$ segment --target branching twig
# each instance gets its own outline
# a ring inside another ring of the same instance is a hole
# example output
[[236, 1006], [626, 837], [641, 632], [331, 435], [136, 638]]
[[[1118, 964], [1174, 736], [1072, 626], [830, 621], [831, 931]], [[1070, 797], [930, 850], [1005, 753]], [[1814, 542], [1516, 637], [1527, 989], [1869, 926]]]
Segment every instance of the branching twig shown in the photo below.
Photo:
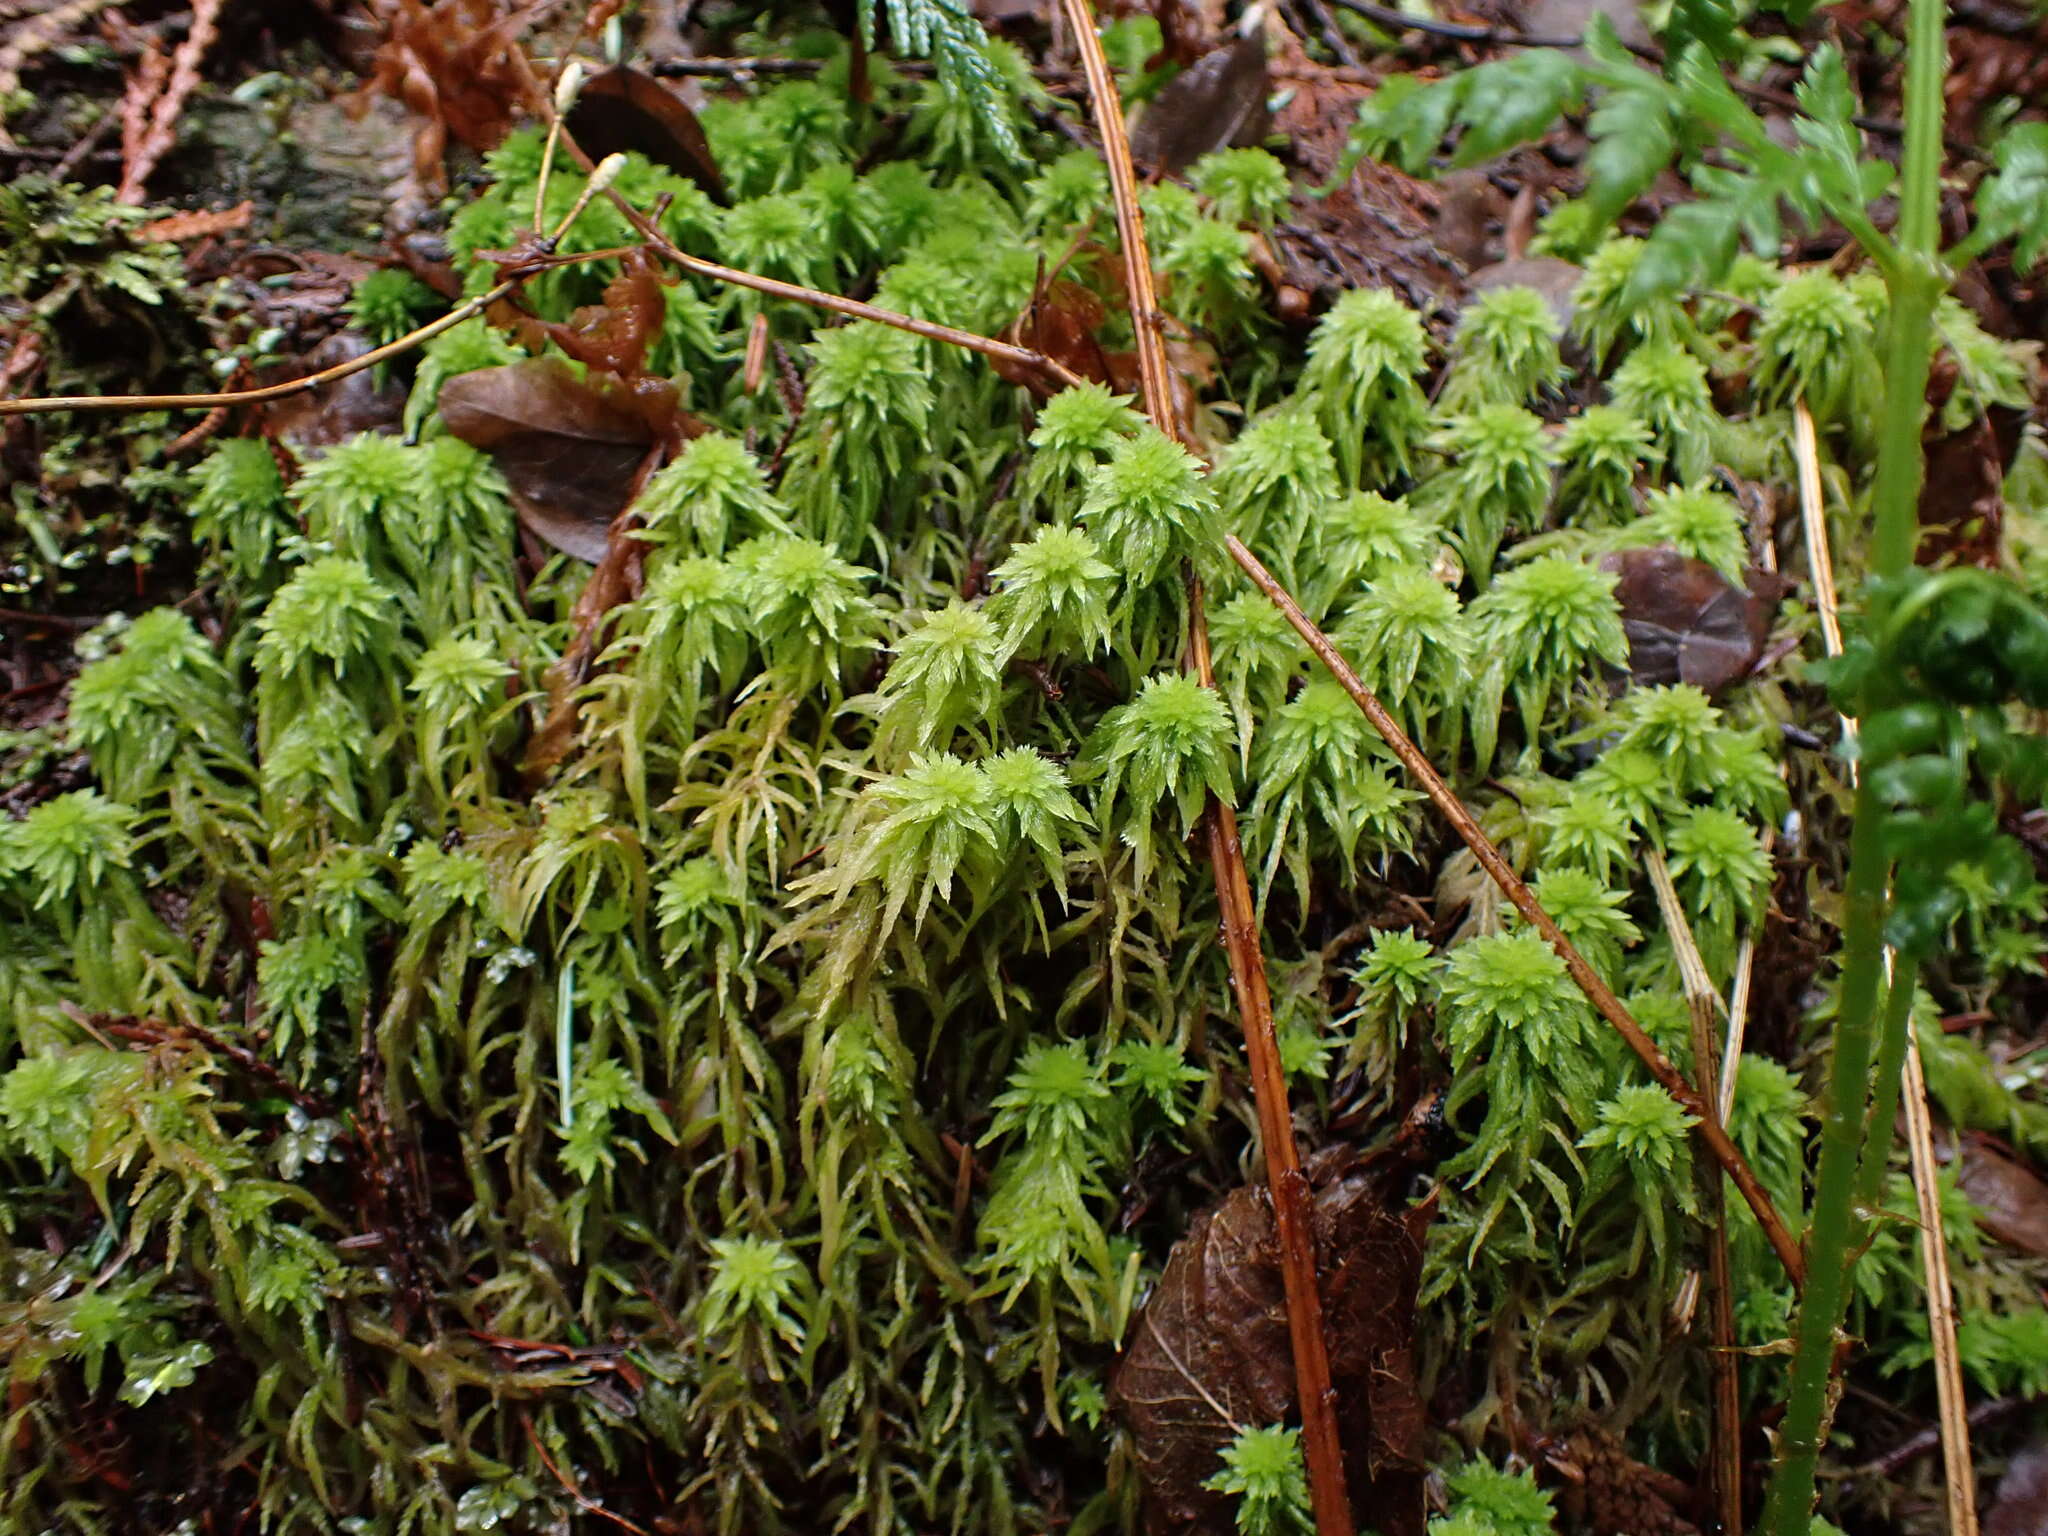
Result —
[[[1943, 1426], [1938, 1425], [1925, 1428], [1855, 1470], [1856, 1479], [1885, 1479], [1893, 1477], [1912, 1460], [1938, 1447], [1946, 1439]], [[2035, 1405], [2040, 1399], [2028, 1396], [2015, 1396], [1984, 1401], [1971, 1408], [1967, 1416], [1967, 1423], [1971, 1428], [1980, 1429], [2010, 1417]]]
[[[836, 313], [857, 320], [868, 320], [1005, 361], [1018, 368], [1031, 371], [1070, 387], [1085, 381], [1056, 359], [1030, 349], [954, 327], [893, 312], [850, 298], [721, 265], [687, 253], [670, 241], [646, 214], [613, 192], [613, 203], [659, 256], [693, 275]], [[580, 159], [581, 155], [565, 132], [564, 141]]]
[[185, 1037], [227, 1060], [244, 1074], [290, 1100], [299, 1109], [314, 1119], [335, 1119], [338, 1110], [323, 1097], [296, 1084], [276, 1066], [252, 1050], [228, 1040], [194, 1022], [167, 1023], [149, 1019], [105, 1014], [86, 1014], [66, 1008], [67, 1013], [83, 1027], [140, 1044], [158, 1044]]
[[549, 1472], [582, 1510], [612, 1523], [636, 1536], [650, 1536], [646, 1529], [584, 1494], [551, 1457], [527, 1414], [522, 1409], [521, 1422], [530, 1442]]
[[1423, 754], [1327, 638], [1257, 558], [1235, 536], [1226, 536], [1225, 548], [1321, 660], [1432, 800], [1504, 895], [1553, 948], [1593, 1007], [1616, 1029], [1659, 1084], [1695, 1118], [1701, 1138], [1747, 1202], [1796, 1288], [1804, 1285], [1805, 1267], [1801, 1252], [1750, 1165], [1691, 1086], [1559, 928]]

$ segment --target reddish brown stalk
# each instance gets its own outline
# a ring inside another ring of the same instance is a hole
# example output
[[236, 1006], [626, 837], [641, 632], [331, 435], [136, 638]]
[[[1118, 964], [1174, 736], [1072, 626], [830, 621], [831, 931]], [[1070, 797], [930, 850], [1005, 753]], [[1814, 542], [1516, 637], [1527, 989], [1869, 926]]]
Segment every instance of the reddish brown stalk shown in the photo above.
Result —
[[1117, 226], [1123, 252], [1144, 404], [1156, 427], [1179, 440], [1182, 436], [1172, 405], [1172, 392], [1142, 212], [1137, 197], [1137, 178], [1117, 88], [1098, 38], [1088, 0], [1063, 0], [1064, 11], [1080, 56], [1111, 185]]
[[[1711, 1482], [1723, 1529], [1734, 1534], [1743, 1530], [1740, 1472], [1740, 1401], [1734, 1308], [1723, 1189], [1718, 1174], [1703, 1178], [1704, 1224], [1708, 1255], [1708, 1297], [1711, 1349], [1708, 1358], [1712, 1403]], [[1691, 1039], [1698, 1095], [1718, 1121], [1724, 1121], [1717, 1063], [1721, 1054], [1714, 1024], [1719, 998], [1701, 955], [1661, 852], [1653, 846], [1644, 853], [1658, 905], [1677, 958], [1691, 1021]]]
[[[1351, 1536], [1356, 1529], [1346, 1486], [1314, 1253], [1312, 1202], [1296, 1149], [1284, 1073], [1276, 1039], [1261, 945], [1233, 806], [1212, 794], [1207, 804], [1206, 831], [1231, 982], [1243, 1029], [1282, 1269], [1306, 1468], [1317, 1536]], [[1185, 440], [1174, 402], [1134, 167], [1118, 93], [1086, 0], [1063, 0], [1064, 12], [1081, 59], [1108, 170], [1122, 249], [1145, 409], [1156, 428], [1177, 440]], [[1214, 686], [1200, 584], [1189, 579], [1189, 649], [1192, 668], [1205, 688]]]
[[[687, 253], [670, 241], [651, 217], [609, 187], [605, 195], [652, 249], [673, 265], [696, 276], [749, 289], [770, 296], [841, 314], [851, 319], [871, 321], [996, 358], [1070, 388], [1085, 381], [1055, 359], [1035, 351], [969, 331], [889, 311], [850, 298], [721, 265]], [[595, 164], [549, 104], [546, 109], [551, 129], [560, 126], [560, 145], [587, 175]], [[552, 102], [536, 80], [531, 82], [543, 101]], [[524, 64], [515, 51], [515, 62]]]
[[1750, 1207], [1796, 1289], [1804, 1287], [1804, 1258], [1750, 1165], [1728, 1137], [1720, 1121], [1548, 915], [1470, 813], [1331, 642], [1257, 558], [1234, 536], [1225, 536], [1227, 551], [1320, 659], [1415, 778], [1504, 895], [1553, 948], [1590, 1003], [1615, 1028], [1659, 1084], [1694, 1118], [1699, 1135]]
[[547, 1469], [581, 1509], [613, 1524], [635, 1536], [650, 1536], [646, 1529], [587, 1495], [570, 1479], [550, 1455], [527, 1414], [521, 1410], [522, 1426], [532, 1446]]
[[213, 409], [268, 402], [312, 390], [403, 354], [511, 294], [524, 278], [514, 278], [499, 285], [447, 315], [399, 339], [330, 368], [299, 379], [264, 387], [208, 394], [47, 397], [0, 401], [0, 417], [51, 411]]

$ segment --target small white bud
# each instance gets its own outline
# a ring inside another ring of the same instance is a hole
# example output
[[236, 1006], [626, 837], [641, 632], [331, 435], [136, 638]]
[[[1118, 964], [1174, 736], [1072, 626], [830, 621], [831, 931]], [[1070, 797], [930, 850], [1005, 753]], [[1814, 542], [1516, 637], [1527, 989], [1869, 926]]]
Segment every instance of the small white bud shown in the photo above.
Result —
[[580, 61], [572, 60], [563, 69], [557, 81], [553, 97], [554, 109], [557, 115], [566, 115], [573, 104], [584, 78], [584, 67]]
[[593, 172], [586, 187], [587, 196], [594, 197], [608, 190], [626, 168], [628, 158], [622, 153], [613, 153], [600, 162]]

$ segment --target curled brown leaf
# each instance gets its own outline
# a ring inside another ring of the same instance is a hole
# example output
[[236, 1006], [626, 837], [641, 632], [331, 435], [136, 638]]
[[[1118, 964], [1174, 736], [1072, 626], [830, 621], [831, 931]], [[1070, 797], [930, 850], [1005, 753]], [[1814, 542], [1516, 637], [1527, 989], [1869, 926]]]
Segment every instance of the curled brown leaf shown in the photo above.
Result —
[[1759, 570], [1748, 572], [1745, 587], [1737, 587], [1710, 564], [1663, 546], [1623, 551], [1607, 557], [1601, 565], [1619, 576], [1616, 593], [1630, 647], [1630, 672], [1637, 685], [1688, 683], [1714, 695], [1748, 676], [1764, 650], [1778, 601], [1789, 588], [1782, 578]]
[[[1158, 1536], [1228, 1536], [1236, 1530], [1232, 1498], [1203, 1485], [1219, 1469], [1221, 1452], [1239, 1430], [1293, 1419], [1296, 1403], [1285, 1295], [1270, 1199], [1265, 1188], [1246, 1186], [1199, 1213], [1174, 1248], [1111, 1381], [1115, 1402], [1133, 1432], [1147, 1504], [1147, 1530]], [[1372, 1526], [1390, 1536], [1418, 1536], [1423, 1528], [1423, 1405], [1414, 1379], [1414, 1302], [1430, 1205], [1399, 1207], [1394, 1168], [1361, 1162], [1347, 1149], [1334, 1149], [1310, 1160], [1319, 1272], [1348, 1489]]]
[[536, 359], [459, 375], [447, 382], [438, 398], [442, 418], [452, 435], [490, 455], [508, 482], [522, 523], [555, 548], [594, 565], [604, 559], [610, 527], [629, 502], [642, 465], [656, 439], [637, 400], [623, 386], [581, 378], [566, 364], [554, 359]]

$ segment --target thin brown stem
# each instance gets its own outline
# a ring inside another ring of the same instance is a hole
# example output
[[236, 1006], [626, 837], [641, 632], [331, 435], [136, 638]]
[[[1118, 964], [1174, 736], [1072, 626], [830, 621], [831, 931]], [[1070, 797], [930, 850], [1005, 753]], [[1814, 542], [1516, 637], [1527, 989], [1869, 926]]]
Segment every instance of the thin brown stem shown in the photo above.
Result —
[[651, 220], [613, 193], [614, 201], [656, 252], [674, 265], [694, 275], [861, 320], [867, 320], [1005, 361], [1019, 368], [1036, 372], [1069, 387], [1086, 382], [1069, 368], [1045, 354], [995, 338], [887, 310], [853, 299], [725, 266], [687, 253], [668, 240]]
[[[1707, 1246], [1711, 1345], [1708, 1360], [1712, 1407], [1712, 1483], [1723, 1530], [1735, 1536], [1743, 1530], [1740, 1449], [1741, 1419], [1733, 1293], [1725, 1205], [1719, 1173], [1700, 1179], [1704, 1189], [1704, 1226]], [[1660, 850], [1653, 845], [1646, 850], [1645, 859], [1660, 912], [1677, 958], [1690, 1018], [1696, 1089], [1717, 1120], [1725, 1124], [1718, 1078], [1715, 1018], [1721, 1004]]]
[[1118, 90], [1098, 37], [1088, 0], [1062, 0], [1065, 16], [1074, 33], [1110, 179], [1119, 236], [1122, 245], [1144, 405], [1155, 426], [1178, 440], [1183, 437], [1176, 420], [1155, 285], [1137, 193], [1137, 178]]
[[54, 411], [210, 409], [264, 403], [307, 392], [404, 354], [513, 293], [524, 280], [524, 276], [508, 280], [434, 321], [402, 337], [328, 369], [285, 383], [244, 390], [199, 394], [134, 395], [47, 397], [0, 401], [0, 417]]
[[636, 1536], [650, 1536], [645, 1528], [610, 1509], [581, 1491], [550, 1455], [528, 1416], [522, 1410], [521, 1421], [527, 1437], [546, 1468], [580, 1508]]
[[1414, 777], [1503, 894], [1552, 947], [1591, 1004], [1623, 1038], [1658, 1083], [1695, 1119], [1697, 1132], [1750, 1207], [1796, 1288], [1804, 1286], [1805, 1266], [1801, 1252], [1750, 1165], [1693, 1088], [1554, 922], [1455, 794], [1330, 641], [1256, 557], [1234, 536], [1225, 536], [1226, 550], [1322, 661]]
[[265, 387], [207, 394], [50, 397], [0, 401], [0, 417], [52, 411], [210, 409], [268, 402], [307, 392], [401, 355], [478, 314], [511, 295], [534, 274], [562, 265], [619, 254], [616, 250], [556, 258], [551, 247], [581, 215], [590, 194], [588, 189], [549, 237], [540, 254], [486, 292], [400, 338], [340, 364], [296, 380]]
[[[1315, 1259], [1312, 1201], [1294, 1140], [1284, 1069], [1279, 1054], [1262, 951], [1234, 807], [1213, 793], [1208, 799], [1205, 826], [1230, 976], [1243, 1030], [1282, 1270], [1306, 1468], [1317, 1536], [1351, 1536], [1356, 1529], [1346, 1485]], [[1081, 60], [1111, 185], [1136, 343], [1143, 403], [1153, 425], [1177, 441], [1185, 440], [1174, 402], [1137, 184], [1119, 95], [1086, 0], [1063, 0], [1063, 10]], [[1191, 576], [1188, 588], [1190, 662], [1202, 685], [1214, 689], [1201, 587]]]

